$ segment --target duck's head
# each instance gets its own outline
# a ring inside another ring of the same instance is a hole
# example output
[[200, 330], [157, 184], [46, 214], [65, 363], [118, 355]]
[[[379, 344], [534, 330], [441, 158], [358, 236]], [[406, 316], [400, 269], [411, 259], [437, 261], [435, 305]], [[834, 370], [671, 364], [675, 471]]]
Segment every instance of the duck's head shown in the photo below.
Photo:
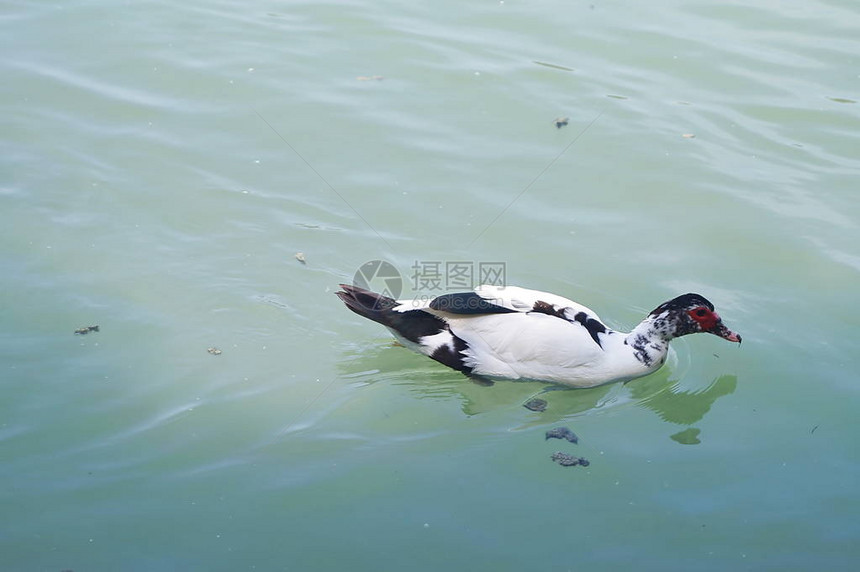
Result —
[[713, 304], [701, 295], [693, 293], [689, 293], [677, 297], [660, 305], [648, 315], [656, 324], [660, 324], [668, 338], [678, 337], [694, 333], [710, 333], [732, 342], [741, 343], [741, 336], [727, 328], [723, 323]]

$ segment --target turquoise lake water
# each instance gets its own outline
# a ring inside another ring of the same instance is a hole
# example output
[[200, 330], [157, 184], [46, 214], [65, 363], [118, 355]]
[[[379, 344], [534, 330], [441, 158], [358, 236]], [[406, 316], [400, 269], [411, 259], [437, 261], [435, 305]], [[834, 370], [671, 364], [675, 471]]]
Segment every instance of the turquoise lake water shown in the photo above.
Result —
[[[734, 2], [384, 1], [81, 2], [7, 2], [2, 9], [2, 140], [0, 295], [0, 569], [14, 571], [315, 570], [849, 570], [860, 557], [859, 351], [860, 305], [860, 4], [852, 0]], [[384, 329], [347, 311], [332, 293], [373, 260], [387, 261], [401, 278], [370, 276], [374, 285], [400, 287], [402, 297], [440, 294], [495, 268], [508, 284], [558, 293], [592, 307], [612, 328], [629, 329], [658, 304], [688, 290], [704, 294], [744, 341], [740, 347], [709, 335], [678, 339], [666, 368], [630, 383], [574, 391], [536, 382], [499, 382], [488, 388], [394, 344]], [[544, 440], [545, 431], [561, 425], [575, 430], [580, 444]], [[589, 467], [561, 467], [549, 458], [557, 450], [588, 458]], [[535, 396], [547, 400], [546, 412], [532, 412], [522, 405]]]

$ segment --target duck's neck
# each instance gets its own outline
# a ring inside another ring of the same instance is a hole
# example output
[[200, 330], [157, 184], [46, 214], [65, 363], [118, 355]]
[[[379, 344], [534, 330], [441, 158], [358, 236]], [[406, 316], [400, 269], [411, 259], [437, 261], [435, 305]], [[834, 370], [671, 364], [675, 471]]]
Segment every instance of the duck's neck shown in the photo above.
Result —
[[664, 318], [648, 316], [626, 336], [625, 343], [633, 349], [634, 357], [648, 368], [656, 368], [664, 363], [668, 350], [669, 343], [674, 337], [673, 330]]

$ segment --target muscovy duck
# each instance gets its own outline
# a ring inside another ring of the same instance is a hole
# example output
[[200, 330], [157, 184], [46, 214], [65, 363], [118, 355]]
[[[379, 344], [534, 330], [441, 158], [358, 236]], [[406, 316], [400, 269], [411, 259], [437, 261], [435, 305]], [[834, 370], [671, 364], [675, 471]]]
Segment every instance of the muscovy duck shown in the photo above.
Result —
[[688, 293], [661, 304], [628, 334], [609, 329], [591, 309], [561, 296], [517, 287], [483, 285], [470, 292], [445, 294], [425, 300], [396, 300], [356, 286], [343, 284], [336, 294], [351, 311], [386, 326], [403, 345], [465, 374], [482, 378], [528, 379], [558, 383], [575, 387], [590, 387], [617, 381], [625, 381], [649, 374], [659, 369], [665, 361], [672, 338], [699, 332], [711, 333], [732, 342], [741, 343], [741, 336], [726, 327], [710, 302], [699, 294]]

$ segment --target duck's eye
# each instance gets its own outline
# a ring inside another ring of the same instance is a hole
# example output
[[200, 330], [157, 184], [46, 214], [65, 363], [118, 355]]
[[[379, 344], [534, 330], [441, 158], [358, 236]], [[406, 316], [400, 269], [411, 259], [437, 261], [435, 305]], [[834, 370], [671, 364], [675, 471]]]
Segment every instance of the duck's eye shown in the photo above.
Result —
[[698, 331], [711, 331], [719, 321], [719, 316], [709, 308], [702, 306], [701, 306], [688, 310], [688, 314], [693, 321], [696, 322], [701, 329]]

